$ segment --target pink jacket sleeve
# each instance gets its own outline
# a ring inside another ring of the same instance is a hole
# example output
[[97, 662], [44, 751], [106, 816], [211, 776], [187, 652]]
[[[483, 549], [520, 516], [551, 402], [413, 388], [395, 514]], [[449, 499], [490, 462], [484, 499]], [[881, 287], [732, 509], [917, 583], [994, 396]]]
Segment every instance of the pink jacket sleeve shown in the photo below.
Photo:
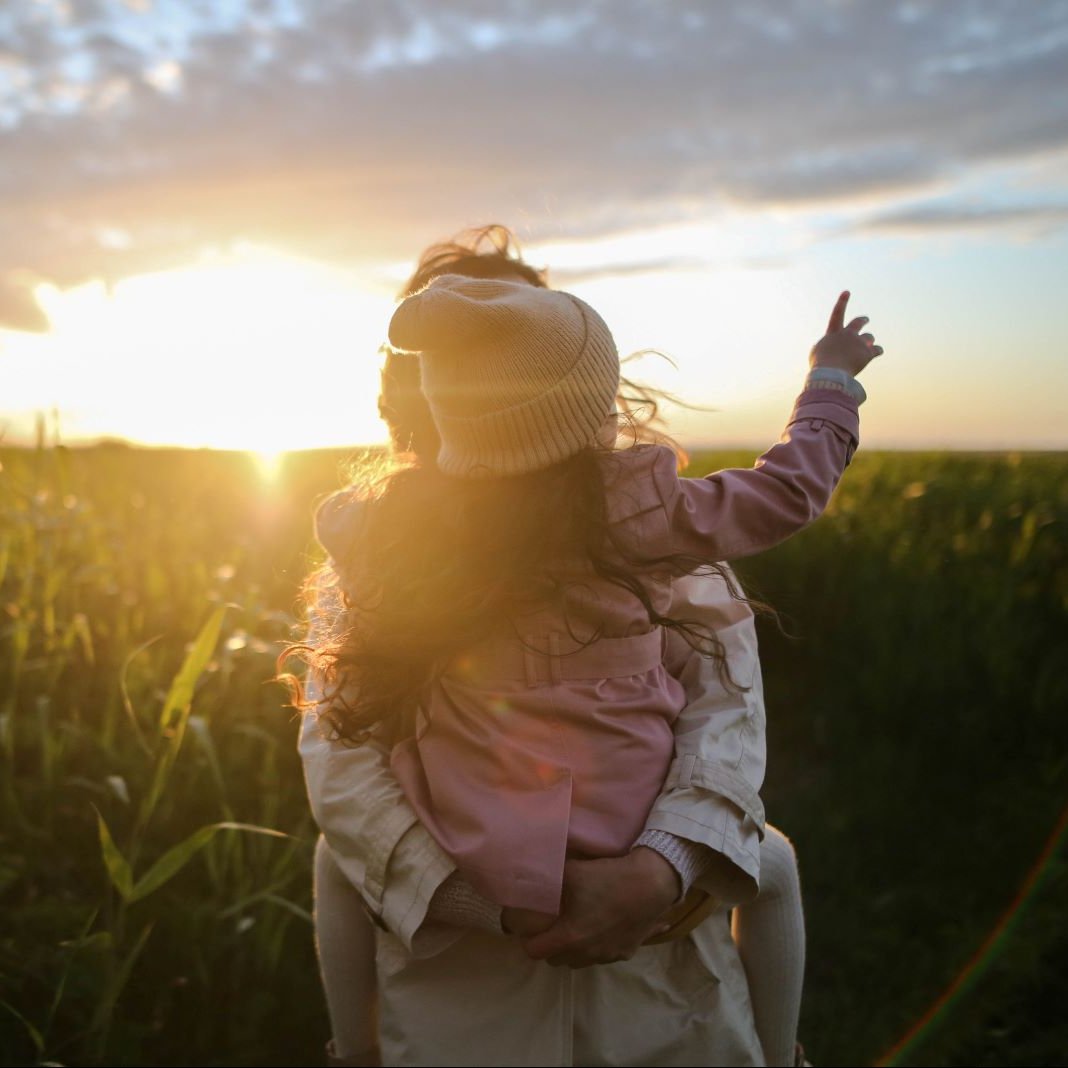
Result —
[[843, 472], [853, 456], [859, 440], [858, 402], [842, 391], [812, 388], [802, 392], [780, 441], [759, 458], [752, 469], [728, 469], [700, 478], [677, 478], [670, 461], [656, 464], [654, 478], [668, 521], [672, 551], [711, 560], [734, 559], [769, 549], [805, 527], [823, 512]]

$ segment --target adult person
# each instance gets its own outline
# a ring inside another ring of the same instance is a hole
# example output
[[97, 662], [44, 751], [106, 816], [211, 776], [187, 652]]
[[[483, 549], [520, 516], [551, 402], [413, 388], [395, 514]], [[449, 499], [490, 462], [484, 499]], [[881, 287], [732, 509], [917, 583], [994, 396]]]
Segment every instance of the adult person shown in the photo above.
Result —
[[[744, 602], [733, 599], [725, 582], [710, 575], [678, 582], [672, 615], [706, 621], [723, 644], [732, 677], [749, 689], [726, 686], [712, 663], [692, 655], [680, 673], [689, 703], [675, 724], [675, 757], [663, 792], [652, 808], [639, 846], [623, 857], [567, 863], [561, 919], [541, 939], [542, 960], [531, 960], [518, 941], [490, 932], [472, 897], [456, 890], [455, 868], [409, 807], [380, 746], [349, 747], [328, 740], [307, 717], [301, 740], [312, 806], [324, 835], [317, 853], [317, 918], [325, 984], [337, 1038], [345, 1026], [346, 970], [355, 958], [343, 947], [352, 925], [340, 919], [353, 905], [352, 886], [384, 929], [377, 936], [380, 1031], [385, 1064], [762, 1063], [743, 972], [722, 910], [684, 938], [658, 945], [641, 945], [656, 931], [666, 909], [698, 870], [698, 882], [726, 906], [744, 901], [755, 893], [762, 811], [756, 791], [763, 777], [763, 712], [752, 613]], [[516, 256], [506, 233], [492, 228], [471, 240], [430, 249], [406, 289], [413, 290], [443, 272], [544, 281]], [[430, 457], [436, 452], [435, 431], [422, 406], [411, 358], [390, 354], [384, 371], [382, 405], [396, 445]]]

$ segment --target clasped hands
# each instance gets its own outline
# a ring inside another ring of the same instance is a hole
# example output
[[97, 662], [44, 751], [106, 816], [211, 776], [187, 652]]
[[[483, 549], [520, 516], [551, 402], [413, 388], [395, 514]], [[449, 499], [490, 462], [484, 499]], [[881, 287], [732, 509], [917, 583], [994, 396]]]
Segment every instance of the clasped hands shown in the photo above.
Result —
[[562, 904], [559, 916], [522, 909], [504, 908], [501, 920], [506, 931], [520, 939], [528, 956], [555, 966], [578, 968], [630, 959], [645, 940], [667, 928], [662, 919], [680, 895], [680, 879], [671, 865], [654, 850], [639, 846], [623, 857], [591, 860], [570, 860], [565, 863]]

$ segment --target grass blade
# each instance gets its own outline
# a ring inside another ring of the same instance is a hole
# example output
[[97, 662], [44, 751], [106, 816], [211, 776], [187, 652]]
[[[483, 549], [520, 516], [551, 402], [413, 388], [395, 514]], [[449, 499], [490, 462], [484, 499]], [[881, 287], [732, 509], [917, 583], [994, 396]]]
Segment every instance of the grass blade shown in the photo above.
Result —
[[143, 928], [131, 950], [127, 953], [120, 966], [113, 976], [97, 1008], [91, 1029], [98, 1034], [98, 1048], [101, 1058], [106, 1046], [114, 1008], [122, 991], [129, 979], [130, 974], [148, 939], [153, 926], [150, 922]]
[[160, 736], [165, 745], [157, 761], [150, 788], [141, 806], [138, 826], [143, 827], [147, 824], [166, 785], [183, 738], [197, 681], [210, 660], [217, 644], [222, 622], [227, 606], [221, 604], [211, 614], [200, 630], [168, 691], [160, 718]]
[[130, 865], [116, 844], [104, 819], [100, 812], [96, 809], [102, 858], [111, 881], [124, 900], [129, 902], [133, 887], [133, 880]]
[[34, 1046], [39, 1060], [44, 1051], [44, 1041], [41, 1032], [21, 1013], [5, 1000], [0, 999], [0, 1007], [3, 1007], [21, 1022], [26, 1030]]
[[197, 681], [210, 660], [217, 644], [226, 606], [221, 604], [212, 613], [198, 634], [168, 692], [160, 718], [160, 729], [165, 731], [172, 727], [174, 720], [190, 706]]
[[273, 893], [263, 895], [263, 900], [271, 903], [296, 916], [310, 926], [314, 926], [314, 921], [312, 915], [305, 909], [301, 907], [294, 902]]
[[75, 957], [81, 950], [95, 945], [105, 949], [111, 949], [111, 932], [100, 931], [90, 936], [89, 932], [97, 917], [99, 910], [93, 910], [89, 915], [77, 938], [69, 943], [60, 943], [68, 951], [62, 972], [51, 1002], [44, 1030], [46, 1037], [50, 1032], [65, 991]]
[[282, 832], [254, 825], [230, 822], [222, 822], [202, 827], [162, 855], [137, 882], [125, 899], [132, 903], [152, 893], [175, 875], [221, 830], [238, 830], [284, 838], [289, 837]]
[[120, 691], [125, 712], [130, 723], [139, 746], [147, 756], [151, 756], [151, 748], [146, 740], [129, 695], [127, 678], [130, 667], [134, 659], [159, 639], [158, 635], [141, 644], [126, 656], [119, 677]]

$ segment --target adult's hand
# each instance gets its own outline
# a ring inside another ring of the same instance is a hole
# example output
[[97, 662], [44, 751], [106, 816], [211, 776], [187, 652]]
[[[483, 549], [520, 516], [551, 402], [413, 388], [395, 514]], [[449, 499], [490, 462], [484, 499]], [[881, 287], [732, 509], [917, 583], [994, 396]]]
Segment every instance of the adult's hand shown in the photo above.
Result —
[[639, 846], [624, 857], [592, 860], [572, 860], [565, 863], [562, 910], [555, 923], [543, 932], [522, 940], [524, 948], [530, 958], [546, 960], [551, 965], [578, 968], [630, 959], [647, 937], [660, 930], [662, 917], [677, 899], [681, 889], [678, 875], [669, 863], [654, 850]]
[[555, 915], [534, 910], [512, 907], [504, 907], [501, 912], [501, 926], [505, 933], [515, 935], [523, 939], [539, 934], [551, 928], [557, 919]]

